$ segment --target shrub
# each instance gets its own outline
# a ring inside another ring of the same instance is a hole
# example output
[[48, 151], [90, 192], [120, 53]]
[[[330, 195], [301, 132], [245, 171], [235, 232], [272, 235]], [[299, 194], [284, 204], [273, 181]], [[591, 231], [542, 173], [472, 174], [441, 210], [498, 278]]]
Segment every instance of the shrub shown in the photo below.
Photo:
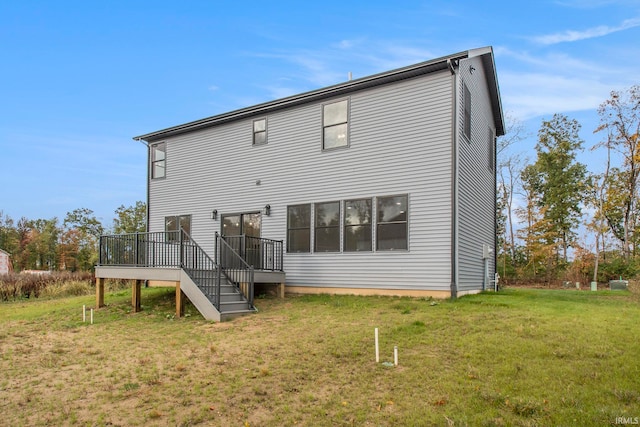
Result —
[[5, 301], [42, 296], [53, 297], [76, 295], [80, 295], [92, 292], [93, 288], [94, 278], [92, 274], [88, 272], [57, 272], [27, 273], [23, 272], [0, 275], [0, 300]]

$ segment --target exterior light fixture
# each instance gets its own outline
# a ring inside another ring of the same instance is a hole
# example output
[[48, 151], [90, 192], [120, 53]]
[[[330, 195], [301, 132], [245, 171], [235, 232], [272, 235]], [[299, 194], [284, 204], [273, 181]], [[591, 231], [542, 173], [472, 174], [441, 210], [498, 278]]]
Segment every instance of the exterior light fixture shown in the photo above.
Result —
[[210, 219], [211, 218], [212, 220], [216, 220], [217, 218], [218, 212], [215, 208], [211, 213]]
[[266, 204], [268, 205], [265, 205], [264, 209], [264, 213], [266, 216], [270, 216], [271, 208], [270, 204]]

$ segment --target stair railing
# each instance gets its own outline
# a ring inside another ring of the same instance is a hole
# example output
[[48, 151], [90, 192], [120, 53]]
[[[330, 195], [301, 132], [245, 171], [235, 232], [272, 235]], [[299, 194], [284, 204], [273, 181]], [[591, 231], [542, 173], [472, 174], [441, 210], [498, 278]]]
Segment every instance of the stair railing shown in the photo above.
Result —
[[219, 265], [223, 275], [232, 283], [244, 294], [251, 306], [253, 306], [254, 298], [254, 267], [248, 264], [235, 248], [228, 243], [225, 239], [216, 232], [215, 234], [214, 257]]
[[221, 276], [222, 272], [219, 266], [191, 237], [184, 229], [180, 229], [180, 266], [191, 278], [201, 290], [206, 295], [211, 299], [216, 309], [220, 310]]

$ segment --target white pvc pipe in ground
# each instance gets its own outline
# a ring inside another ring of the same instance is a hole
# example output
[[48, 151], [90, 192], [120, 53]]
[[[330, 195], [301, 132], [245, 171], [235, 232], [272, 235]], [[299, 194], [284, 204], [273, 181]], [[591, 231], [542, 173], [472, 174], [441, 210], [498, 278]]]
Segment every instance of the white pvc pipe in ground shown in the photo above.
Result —
[[376, 363], [379, 363], [379, 342], [378, 335], [379, 337], [378, 329], [379, 328], [375, 328], [375, 351]]
[[93, 324], [93, 308], [91, 308], [90, 313], [90, 323]]
[[396, 346], [394, 346], [394, 365], [397, 366], [398, 366], [398, 347]]
[[87, 306], [83, 305], [82, 310], [82, 315], [83, 323], [86, 322], [86, 307]]

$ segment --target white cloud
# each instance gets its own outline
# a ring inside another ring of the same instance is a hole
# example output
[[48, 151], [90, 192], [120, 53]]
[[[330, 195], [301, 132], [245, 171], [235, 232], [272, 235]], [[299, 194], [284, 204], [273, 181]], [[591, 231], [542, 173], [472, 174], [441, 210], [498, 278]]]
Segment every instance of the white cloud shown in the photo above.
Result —
[[607, 6], [611, 6], [616, 5], [628, 7], [629, 6], [637, 6], [639, 0], [561, 0], [556, 2], [559, 6], [575, 8], [576, 9], [593, 9]]
[[208, 90], [212, 92], [214, 92], [220, 89], [219, 88], [219, 87], [215, 85], [212, 85], [208, 87]]
[[611, 90], [623, 89], [633, 81], [628, 77], [635, 75], [633, 70], [637, 67], [637, 62], [631, 61], [611, 67], [612, 57], [606, 53], [585, 58], [577, 57], [562, 53], [553, 52], [538, 56], [525, 52], [517, 52], [502, 47], [495, 50], [498, 64], [498, 74], [504, 111], [512, 111], [517, 118], [524, 120], [535, 117], [561, 113], [594, 110], [609, 97]]
[[578, 41], [593, 38], [605, 36], [609, 34], [640, 26], [640, 18], [636, 17], [631, 19], [624, 20], [620, 25], [611, 27], [612, 26], [603, 25], [580, 31], [572, 30], [567, 30], [563, 32], [533, 37], [532, 40], [537, 43], [545, 45], [558, 44], [558, 43]]
[[425, 61], [436, 58], [441, 55], [435, 53], [429, 50], [415, 47], [400, 43], [386, 43], [373, 50], [379, 52], [377, 56], [375, 55], [369, 56], [370, 63], [379, 68], [377, 71], [389, 70]]
[[611, 87], [596, 80], [588, 77], [582, 78], [574, 76], [564, 76], [556, 74], [504, 72], [500, 76], [500, 81], [503, 104], [505, 109], [513, 112], [516, 117], [525, 120], [533, 117], [574, 111], [593, 110], [608, 97]]
[[363, 37], [353, 39], [346, 39], [317, 50], [304, 49], [285, 53], [252, 54], [256, 57], [280, 60], [295, 64], [294, 68], [286, 67], [290, 70], [287, 76], [288, 83], [286, 87], [278, 85], [263, 87], [275, 95], [289, 95], [303, 91], [331, 85], [347, 81], [349, 72], [353, 72], [353, 78], [356, 78], [428, 60], [438, 56], [427, 50], [402, 43], [384, 42], [367, 42]]
[[364, 38], [359, 38], [357, 39], [346, 39], [342, 40], [333, 46], [337, 48], [345, 50], [347, 49], [351, 49], [361, 44], [364, 40]]
[[283, 98], [297, 94], [303, 92], [300, 89], [291, 87], [277, 86], [268, 86], [263, 88], [268, 91], [272, 99], [278, 99]]

